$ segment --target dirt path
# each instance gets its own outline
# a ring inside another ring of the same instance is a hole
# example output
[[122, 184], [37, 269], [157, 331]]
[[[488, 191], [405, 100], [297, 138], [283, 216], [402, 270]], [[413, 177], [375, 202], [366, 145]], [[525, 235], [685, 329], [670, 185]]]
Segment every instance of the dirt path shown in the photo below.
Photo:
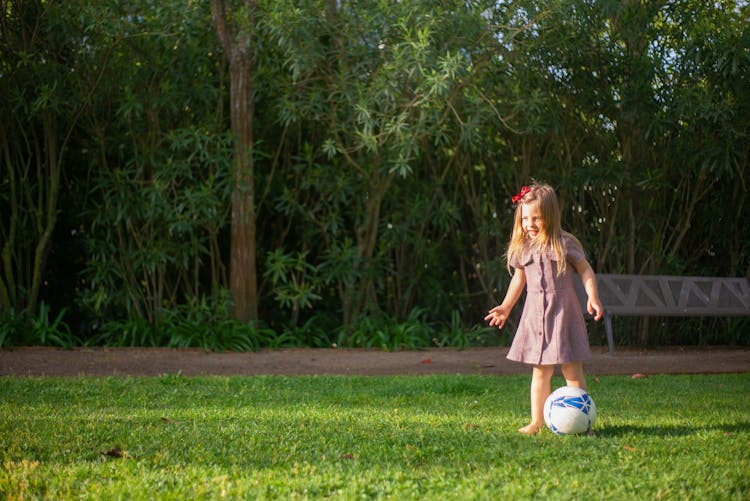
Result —
[[[0, 376], [16, 375], [41, 376], [154, 376], [179, 373], [187, 376], [204, 375], [306, 375], [322, 374], [359, 375], [479, 374], [490, 375], [529, 374], [529, 367], [505, 359], [508, 348], [437, 349], [421, 351], [386, 352], [369, 350], [329, 349], [297, 349], [265, 351], [250, 353], [214, 353], [197, 350], [122, 348], [86, 348], [71, 350], [35, 347], [26, 347], [0, 351]], [[593, 375], [638, 374], [733, 373], [750, 372], [750, 348], [675, 348], [652, 350], [619, 349], [613, 358], [605, 348], [596, 347], [590, 360], [585, 363], [586, 372]]]

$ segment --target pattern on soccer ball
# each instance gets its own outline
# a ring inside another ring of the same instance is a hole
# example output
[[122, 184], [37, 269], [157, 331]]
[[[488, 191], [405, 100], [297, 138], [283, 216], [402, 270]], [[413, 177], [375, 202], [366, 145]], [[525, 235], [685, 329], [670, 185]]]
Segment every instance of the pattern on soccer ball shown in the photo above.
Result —
[[565, 396], [554, 399], [551, 403], [551, 407], [574, 408], [580, 409], [584, 414], [588, 415], [591, 408], [591, 399], [587, 393], [579, 397], [575, 397]]

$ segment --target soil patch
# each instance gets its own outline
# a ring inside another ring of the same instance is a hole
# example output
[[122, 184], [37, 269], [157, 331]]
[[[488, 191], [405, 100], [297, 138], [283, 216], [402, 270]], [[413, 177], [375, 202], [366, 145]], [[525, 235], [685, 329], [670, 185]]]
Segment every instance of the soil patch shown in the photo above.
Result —
[[[369, 375], [481, 374], [487, 375], [530, 374], [529, 366], [506, 360], [507, 348], [434, 349], [419, 351], [384, 352], [376, 350], [340, 349], [292, 349], [218, 353], [192, 349], [183, 350], [155, 348], [82, 348], [70, 350], [42, 347], [21, 347], [10, 350], [0, 350], [0, 376], [157, 376], [167, 374], [181, 374], [187, 376], [212, 375]], [[592, 358], [585, 363], [586, 374], [595, 375], [738, 373], [750, 372], [750, 348], [711, 347], [707, 348], [683, 347], [648, 350], [621, 348], [611, 357], [605, 347], [592, 347]]]

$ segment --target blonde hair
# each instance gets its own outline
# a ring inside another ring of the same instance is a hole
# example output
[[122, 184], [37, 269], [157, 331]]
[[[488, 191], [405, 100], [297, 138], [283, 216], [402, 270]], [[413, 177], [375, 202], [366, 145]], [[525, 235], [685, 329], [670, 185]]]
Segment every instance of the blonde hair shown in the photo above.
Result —
[[523, 228], [522, 223], [522, 205], [538, 203], [543, 223], [543, 230], [536, 238], [534, 244], [539, 246], [542, 250], [551, 249], [555, 256], [558, 264], [557, 272], [558, 276], [564, 273], [567, 267], [566, 248], [563, 239], [564, 235], [579, 243], [575, 237], [561, 228], [561, 215], [555, 191], [550, 185], [534, 181], [529, 187], [528, 191], [522, 196], [517, 204], [514, 217], [514, 224], [506, 256], [508, 270], [511, 271], [511, 263], [519, 260], [525, 244], [530, 240]]

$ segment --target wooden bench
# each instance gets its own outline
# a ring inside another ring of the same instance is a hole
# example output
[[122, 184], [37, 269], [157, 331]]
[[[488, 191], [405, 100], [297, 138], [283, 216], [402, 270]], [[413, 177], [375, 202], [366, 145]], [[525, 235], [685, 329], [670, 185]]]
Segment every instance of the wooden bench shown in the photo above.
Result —
[[[599, 296], [604, 308], [604, 321], [610, 355], [614, 355], [614, 346], [612, 322], [612, 316], [750, 316], [750, 280], [746, 278], [731, 278], [711, 277], [596, 274]], [[578, 298], [581, 302], [585, 316], [587, 296], [580, 279], [577, 283]]]

